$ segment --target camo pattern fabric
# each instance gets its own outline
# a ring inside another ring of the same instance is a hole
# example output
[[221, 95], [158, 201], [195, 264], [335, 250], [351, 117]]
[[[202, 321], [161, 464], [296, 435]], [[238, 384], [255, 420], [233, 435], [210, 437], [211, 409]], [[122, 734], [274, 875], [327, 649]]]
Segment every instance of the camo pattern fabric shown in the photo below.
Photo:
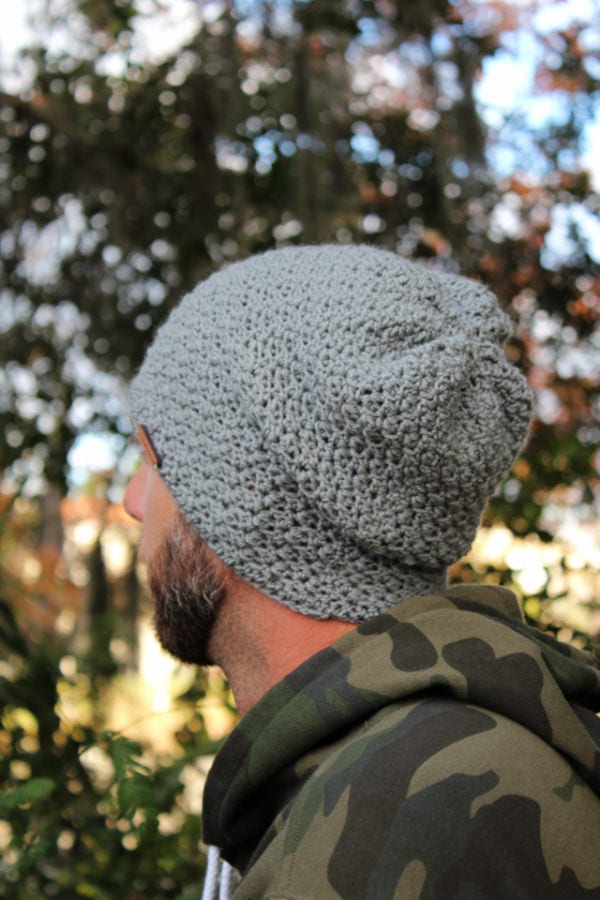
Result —
[[600, 718], [600, 669], [596, 657], [543, 635], [525, 624], [515, 597], [503, 588], [458, 586], [437, 595], [407, 600], [349, 633], [291, 673], [252, 708], [218, 754], [205, 787], [204, 837], [244, 874], [234, 900], [367, 900], [438, 898], [445, 900], [600, 898]]

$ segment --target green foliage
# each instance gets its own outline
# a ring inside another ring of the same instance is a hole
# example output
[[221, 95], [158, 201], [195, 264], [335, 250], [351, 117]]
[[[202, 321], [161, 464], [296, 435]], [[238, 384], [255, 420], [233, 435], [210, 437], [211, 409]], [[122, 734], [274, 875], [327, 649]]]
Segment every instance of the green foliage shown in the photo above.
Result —
[[[188, 809], [181, 775], [201, 756], [216, 750], [202, 727], [186, 730], [186, 742], [177, 758], [151, 759], [139, 744], [122, 735], [69, 726], [60, 713], [58, 684], [63, 678], [58, 665], [63, 648], [42, 648], [20, 633], [10, 609], [1, 602], [0, 646], [5, 663], [0, 681], [0, 782], [4, 785], [0, 798], [0, 837], [3, 847], [0, 865], [0, 880], [6, 900], [32, 900], [47, 896], [65, 899], [84, 897], [111, 900], [118, 897], [175, 898], [197, 891], [202, 881], [204, 862], [200, 847], [200, 817]], [[196, 778], [201, 778], [201, 771], [194, 767]]]
[[20, 806], [33, 804], [36, 801], [46, 799], [53, 791], [55, 786], [53, 781], [48, 778], [30, 778], [26, 784], [18, 786], [8, 790], [0, 796], [0, 816], [6, 816]]

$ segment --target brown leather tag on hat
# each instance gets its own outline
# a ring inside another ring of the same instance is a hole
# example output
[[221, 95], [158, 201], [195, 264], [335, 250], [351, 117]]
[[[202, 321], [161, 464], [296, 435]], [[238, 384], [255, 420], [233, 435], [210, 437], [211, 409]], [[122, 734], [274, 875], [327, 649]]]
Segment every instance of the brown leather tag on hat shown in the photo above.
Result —
[[160, 466], [160, 458], [154, 446], [148, 431], [145, 426], [140, 424], [137, 428], [137, 437], [140, 444], [143, 448], [151, 465], [157, 468]]

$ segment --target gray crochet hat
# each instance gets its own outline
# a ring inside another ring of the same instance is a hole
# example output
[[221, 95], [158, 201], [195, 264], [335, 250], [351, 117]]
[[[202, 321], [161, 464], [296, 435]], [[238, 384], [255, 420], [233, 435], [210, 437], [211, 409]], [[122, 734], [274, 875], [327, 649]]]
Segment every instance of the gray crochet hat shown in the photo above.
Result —
[[434, 591], [444, 586], [447, 566], [469, 551], [486, 500], [510, 468], [526, 436], [531, 408], [531, 395], [523, 376], [507, 361], [502, 347], [511, 327], [489, 290], [468, 279], [435, 272], [371, 246], [324, 245], [277, 249], [226, 267], [186, 295], [159, 330], [131, 387], [132, 417], [147, 428], [160, 460], [159, 471], [186, 518], [217, 554], [243, 577], [281, 603], [310, 616], [359, 622], [383, 611], [402, 598]]

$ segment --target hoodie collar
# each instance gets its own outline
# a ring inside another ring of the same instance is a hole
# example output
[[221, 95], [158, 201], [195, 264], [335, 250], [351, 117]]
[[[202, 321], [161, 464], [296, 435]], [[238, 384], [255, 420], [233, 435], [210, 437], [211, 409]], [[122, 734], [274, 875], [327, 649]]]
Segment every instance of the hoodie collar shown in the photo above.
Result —
[[297, 763], [312, 750], [337, 739], [386, 706], [421, 693], [436, 691], [494, 711], [520, 723], [570, 758], [600, 795], [600, 752], [597, 740], [570, 704], [575, 703], [591, 711], [600, 710], [600, 669], [593, 655], [559, 643], [526, 625], [516, 597], [508, 590], [497, 587], [456, 586], [440, 594], [403, 601], [389, 611], [366, 622], [302, 664], [276, 685], [246, 714], [217, 755], [206, 784], [204, 799], [204, 838], [222, 848], [224, 857], [241, 867], [280, 810], [308, 776]]

